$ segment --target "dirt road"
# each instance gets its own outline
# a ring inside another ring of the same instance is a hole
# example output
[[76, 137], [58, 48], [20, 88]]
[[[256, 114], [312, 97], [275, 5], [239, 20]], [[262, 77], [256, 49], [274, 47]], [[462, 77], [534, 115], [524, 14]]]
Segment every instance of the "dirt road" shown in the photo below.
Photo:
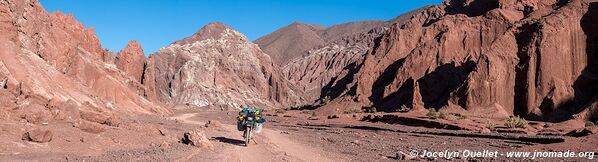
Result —
[[[223, 124], [219, 130], [206, 134], [211, 137], [211, 140], [215, 145], [213, 153], [205, 152], [192, 154], [183, 159], [179, 159], [178, 161], [193, 161], [197, 160], [206, 161], [245, 161], [249, 162], [260, 161], [333, 161], [332, 159], [321, 154], [323, 150], [316, 148], [291, 140], [292, 136], [281, 134], [281, 131], [270, 129], [266, 127], [255, 137], [253, 142], [250, 143], [248, 147], [244, 146], [242, 139], [242, 133], [236, 130], [236, 125], [227, 124]], [[175, 119], [183, 122], [189, 124], [203, 125], [206, 121], [199, 121], [191, 119], [197, 114], [195, 113], [187, 113], [172, 117], [170, 119]]]

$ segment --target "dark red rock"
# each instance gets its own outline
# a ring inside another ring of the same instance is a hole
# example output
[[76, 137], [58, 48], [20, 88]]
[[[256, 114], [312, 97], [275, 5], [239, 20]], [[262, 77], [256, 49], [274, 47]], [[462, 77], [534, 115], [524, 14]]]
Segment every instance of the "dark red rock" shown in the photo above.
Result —
[[146, 58], [145, 58], [143, 50], [140, 44], [136, 41], [130, 41], [125, 48], [117, 54], [116, 59], [116, 64], [118, 68], [122, 70], [127, 75], [131, 76], [134, 80], [138, 82], [142, 82], [144, 70], [146, 62]]
[[594, 10], [587, 8], [595, 5], [586, 1], [576, 0], [557, 3], [553, 1], [513, 1], [503, 0], [480, 3], [475, 1], [448, 1], [441, 5], [428, 8], [415, 16], [404, 25], [396, 25], [384, 33], [370, 52], [352, 68], [346, 68], [332, 83], [333, 88], [324, 92], [336, 99], [324, 108], [329, 110], [350, 105], [357, 106], [374, 106], [383, 111], [392, 111], [402, 104], [413, 108], [418, 103], [423, 103], [424, 108], [460, 108], [479, 114], [508, 116], [517, 115], [546, 120], [564, 120], [580, 109], [598, 92], [595, 85], [598, 81], [592, 78], [596, 65], [593, 60], [595, 43], [586, 37], [595, 37], [591, 22], [595, 21]]

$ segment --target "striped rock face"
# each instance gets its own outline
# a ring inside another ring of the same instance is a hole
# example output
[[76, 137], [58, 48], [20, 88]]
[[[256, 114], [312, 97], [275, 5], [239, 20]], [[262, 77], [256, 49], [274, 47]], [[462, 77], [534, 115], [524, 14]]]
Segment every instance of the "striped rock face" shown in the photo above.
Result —
[[156, 86], [158, 99], [170, 105], [185, 105], [197, 107], [218, 108], [238, 108], [242, 106], [248, 106], [266, 108], [297, 105], [303, 102], [302, 94], [281, 77], [281, 73], [274, 65], [269, 56], [263, 53], [258, 46], [250, 41], [242, 34], [221, 23], [211, 23], [204, 27], [193, 36], [177, 41], [170, 45], [161, 49], [152, 56], [155, 60]]

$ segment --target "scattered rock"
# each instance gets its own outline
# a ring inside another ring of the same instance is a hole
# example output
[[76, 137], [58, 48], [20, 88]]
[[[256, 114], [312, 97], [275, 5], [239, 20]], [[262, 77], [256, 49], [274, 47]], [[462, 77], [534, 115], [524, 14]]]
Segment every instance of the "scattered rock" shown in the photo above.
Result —
[[202, 148], [209, 148], [209, 149], [213, 148], [213, 145], [201, 130], [197, 129], [193, 130], [189, 130], [186, 132], [185, 132], [181, 142], [185, 144], [186, 144], [199, 147]]
[[288, 118], [289, 117], [293, 117], [289, 115], [283, 115], [283, 117]]
[[598, 134], [598, 127], [586, 127], [584, 128], [572, 131], [564, 135], [575, 137], [582, 137], [594, 134]]
[[80, 114], [81, 118], [87, 121], [93, 122], [95, 123], [102, 124], [110, 126], [116, 127], [120, 126], [121, 122], [117, 117], [104, 115], [99, 113], [87, 111], [81, 111]]
[[158, 127], [157, 129], [159, 134], [163, 136], [167, 136], [169, 134], [167, 130], [166, 129], [162, 127]]
[[487, 128], [482, 128], [480, 131], [481, 134], [489, 134], [493, 132], [489, 129]]
[[86, 132], [91, 133], [97, 134], [98, 133], [104, 132], [105, 130], [102, 126], [101, 124], [89, 122], [87, 121], [80, 121], [76, 123], [72, 126]]
[[43, 106], [38, 104], [32, 104], [22, 108], [27, 110], [22, 112], [21, 117], [21, 118], [26, 120], [28, 123], [39, 124], [46, 122], [45, 123], [49, 122], [52, 118], [52, 116], [50, 112], [46, 110], [47, 109]]
[[336, 119], [340, 117], [337, 115], [330, 115], [326, 118], [331, 119]]
[[22, 139], [23, 140], [41, 143], [46, 143], [51, 141], [53, 136], [53, 135], [52, 131], [48, 130], [34, 129], [23, 134]]
[[400, 151], [396, 153], [396, 159], [401, 160], [412, 160], [416, 158], [417, 157], [412, 156], [401, 151]]
[[162, 148], [169, 148], [170, 146], [170, 144], [168, 142], [164, 141], [161, 143], [160, 143], [159, 147]]
[[308, 120], [319, 120], [319, 118], [317, 117], [308, 117]]
[[219, 128], [223, 125], [218, 121], [214, 120], [208, 120], [206, 124], [205, 123], [205, 127], [212, 128]]
[[49, 101], [49, 102], [46, 106], [52, 113], [54, 119], [57, 120], [61, 120], [70, 121], [68, 122], [74, 121], [80, 119], [79, 107], [76, 102], [72, 101], [74, 100], [69, 99], [66, 101], [62, 101], [55, 99], [54, 99]]
[[281, 134], [291, 134], [289, 132], [283, 131], [281, 132], [279, 133]]

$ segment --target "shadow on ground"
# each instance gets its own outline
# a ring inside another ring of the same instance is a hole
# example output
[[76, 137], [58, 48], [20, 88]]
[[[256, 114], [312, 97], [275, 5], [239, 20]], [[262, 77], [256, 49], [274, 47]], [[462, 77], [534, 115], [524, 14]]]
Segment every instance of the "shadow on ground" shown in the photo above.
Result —
[[245, 145], [243, 144], [245, 144], [243, 140], [234, 139], [226, 137], [213, 137], [211, 138], [220, 142], [234, 145], [243, 146]]

